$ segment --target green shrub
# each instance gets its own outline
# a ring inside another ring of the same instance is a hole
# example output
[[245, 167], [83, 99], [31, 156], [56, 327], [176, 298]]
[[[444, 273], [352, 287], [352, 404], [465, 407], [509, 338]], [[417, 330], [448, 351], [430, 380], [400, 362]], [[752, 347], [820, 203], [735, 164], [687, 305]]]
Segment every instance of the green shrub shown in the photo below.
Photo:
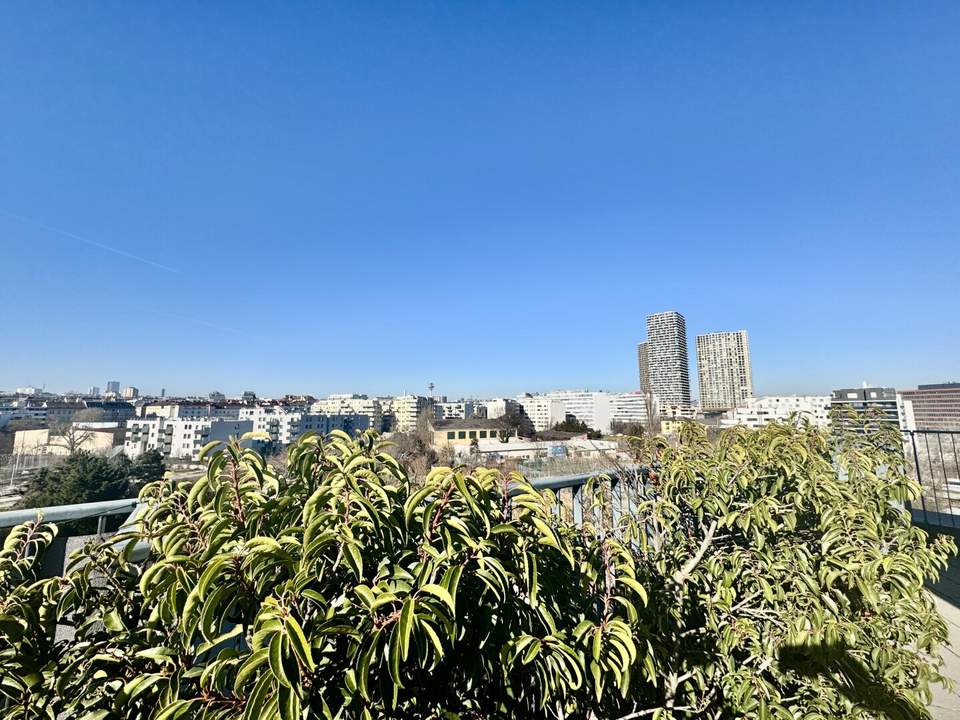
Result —
[[[206, 477], [194, 483], [166, 479], [147, 486], [141, 496], [149, 504], [138, 533], [84, 548], [63, 578], [34, 582], [26, 545], [52, 536], [45, 526], [24, 527], [11, 534], [0, 560], [0, 689], [9, 700], [8, 718], [435, 718], [924, 717], [930, 683], [940, 681], [938, 648], [947, 631], [922, 585], [944, 566], [953, 544], [914, 528], [900, 505], [919, 491], [898, 469], [899, 438], [894, 433], [846, 436], [836, 443], [816, 429], [772, 425], [760, 431], [731, 430], [711, 443], [689, 426], [678, 448], [656, 447], [663, 468], [645, 487], [622, 482], [637, 510], [618, 518], [609, 509], [614, 490], [601, 478], [588, 491], [582, 527], [569, 522], [569, 506], [557, 516], [554, 494], [536, 492], [521, 476], [438, 467], [416, 486], [374, 436], [306, 436], [291, 448], [283, 471], [235, 443], [209, 457]], [[74, 637], [53, 641], [55, 620], [75, 625]], [[139, 539], [149, 542], [148, 564], [131, 561]]]

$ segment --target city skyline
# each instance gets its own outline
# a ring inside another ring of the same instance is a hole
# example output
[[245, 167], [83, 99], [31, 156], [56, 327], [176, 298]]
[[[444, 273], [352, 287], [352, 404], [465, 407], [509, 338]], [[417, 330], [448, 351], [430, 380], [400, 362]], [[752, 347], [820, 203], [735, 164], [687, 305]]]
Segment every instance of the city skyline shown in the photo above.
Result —
[[757, 393], [814, 393], [867, 382], [903, 387], [955, 377], [960, 335], [953, 330], [960, 249], [960, 161], [956, 127], [959, 5], [685, 7], [659, 3], [594, 7], [568, 5], [283, 7], [264, 11], [249, 7], [128, 5], [11, 6], [0, 29], [0, 96], [10, 108], [0, 138], [0, 243], [5, 271], [0, 297], [11, 338], [0, 362], [0, 384], [85, 388], [117, 377], [150, 393], [256, 389], [263, 393], [361, 388], [377, 394], [419, 389], [431, 381], [451, 395], [500, 395], [560, 387], [636, 388], [635, 347], [649, 312], [675, 306], [688, 318], [688, 337], [731, 327], [749, 328]]
[[[265, 392], [252, 389], [263, 383], [252, 383], [242, 389], [228, 389], [225, 394], [222, 387], [199, 390], [180, 391], [162, 384], [154, 391], [112, 380], [105, 381], [106, 392], [122, 398], [128, 390], [134, 391], [134, 398], [141, 394], [147, 397], [206, 397], [210, 394], [237, 397], [253, 391], [260, 397], [274, 398], [289, 394], [303, 393], [320, 398], [345, 393], [356, 393], [376, 397], [411, 395], [471, 399], [520, 396], [525, 393], [545, 394], [559, 390], [580, 390], [618, 393], [643, 392], [643, 374], [647, 363], [648, 383], [650, 359], [648, 352], [651, 323], [677, 325], [669, 339], [672, 347], [678, 334], [684, 349], [679, 357], [666, 359], [680, 375], [669, 382], [682, 383], [692, 402], [702, 406], [701, 387], [704, 373], [715, 374], [717, 370], [704, 368], [702, 357], [705, 349], [710, 362], [734, 362], [738, 352], [745, 366], [739, 370], [744, 376], [739, 380], [729, 380], [737, 385], [729, 391], [742, 398], [772, 396], [803, 396], [816, 395], [830, 391], [823, 388], [801, 391], [795, 390], [758, 392], [753, 382], [752, 353], [746, 330], [733, 331], [715, 330], [697, 333], [687, 333], [687, 323], [684, 314], [675, 310], [661, 310], [646, 316], [645, 321], [647, 337], [633, 346], [634, 387], [562, 384], [551, 386], [526, 387], [506, 392], [448, 392], [429, 379], [422, 388], [404, 386], [403, 390], [370, 392], [361, 380], [349, 388], [328, 389], [313, 391], [281, 385], [276, 390]], [[43, 388], [49, 392], [82, 394], [83, 384], [65, 388], [49, 388], [44, 384], [17, 383], [9, 386], [0, 385], [0, 391], [26, 387]], [[923, 386], [923, 381], [902, 387], [891, 383], [874, 383], [866, 378], [854, 383], [846, 382], [848, 386], [888, 385], [900, 389], [908, 389]], [[716, 403], [714, 387], [708, 406], [715, 409], [724, 405]], [[99, 395], [99, 385], [90, 385], [86, 393]], [[701, 344], [707, 342], [721, 344], [715, 347]], [[837, 387], [845, 383], [835, 383], [830, 387]], [[749, 391], [745, 397], [740, 390], [745, 390]]]

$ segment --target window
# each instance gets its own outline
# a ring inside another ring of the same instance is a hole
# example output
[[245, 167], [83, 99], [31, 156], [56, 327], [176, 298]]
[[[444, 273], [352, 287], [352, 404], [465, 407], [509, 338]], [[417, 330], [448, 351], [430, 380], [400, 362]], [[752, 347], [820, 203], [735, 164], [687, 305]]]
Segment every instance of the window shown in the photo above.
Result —
[[455, 439], [456, 435], [457, 434], [453, 431], [449, 431], [448, 433], [447, 431], [447, 440], [451, 440]]
[[487, 433], [485, 430], [481, 430], [479, 433], [479, 437], [480, 439], [484, 439], [487, 437]]
[[458, 436], [459, 439], [465, 439], [466, 437], [466, 432], [464, 431], [459, 431]]
[[477, 435], [477, 432], [475, 431], [469, 431], [469, 435], [470, 439], [476, 439]]

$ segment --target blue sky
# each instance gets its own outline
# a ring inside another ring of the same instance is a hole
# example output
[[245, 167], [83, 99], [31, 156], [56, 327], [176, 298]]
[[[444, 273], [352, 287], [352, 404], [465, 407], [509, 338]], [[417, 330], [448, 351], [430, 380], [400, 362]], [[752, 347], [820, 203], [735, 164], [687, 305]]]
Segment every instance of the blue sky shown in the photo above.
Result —
[[750, 333], [757, 392], [822, 392], [867, 381], [901, 387], [960, 378], [960, 191], [960, 3], [864, 3], [65, 3], [21, 2], [0, 8], [0, 306], [7, 338], [0, 356], [0, 387], [43, 383], [57, 391], [119, 380], [147, 391], [190, 392], [423, 392], [430, 381], [445, 395], [494, 395], [559, 387], [636, 388], [635, 348], [650, 312], [674, 308], [686, 314], [692, 348], [695, 333], [746, 328]]

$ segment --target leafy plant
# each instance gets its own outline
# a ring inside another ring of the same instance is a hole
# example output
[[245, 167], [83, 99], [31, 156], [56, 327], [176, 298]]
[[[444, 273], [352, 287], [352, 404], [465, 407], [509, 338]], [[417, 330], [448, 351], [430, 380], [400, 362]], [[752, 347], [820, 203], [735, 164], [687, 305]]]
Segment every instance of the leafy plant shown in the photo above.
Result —
[[[637, 444], [659, 460], [646, 482], [598, 478], [577, 498], [537, 491], [522, 476], [486, 469], [437, 468], [416, 485], [375, 436], [307, 435], [290, 448], [284, 469], [235, 442], [210, 454], [205, 478], [192, 482], [168, 478], [148, 485], [140, 495], [148, 505], [135, 532], [89, 545], [75, 557], [64, 577], [36, 582], [19, 549], [43, 525], [16, 530], [0, 565], [22, 569], [0, 577], [10, 599], [0, 606], [0, 689], [21, 717], [108, 718], [604, 718], [755, 717], [759, 718], [924, 717], [930, 684], [940, 681], [938, 648], [947, 631], [922, 585], [944, 566], [953, 544], [912, 527], [901, 504], [918, 495], [917, 485], [902, 473], [898, 436], [886, 430], [833, 437], [808, 426], [771, 425], [759, 431], [730, 430], [711, 443], [694, 426], [686, 427], [677, 448], [646, 439]], [[55, 639], [56, 621], [74, 626], [74, 637]], [[135, 561], [139, 543], [147, 544], [148, 562]], [[584, 523], [573, 523], [573, 503], [580, 503]]]

